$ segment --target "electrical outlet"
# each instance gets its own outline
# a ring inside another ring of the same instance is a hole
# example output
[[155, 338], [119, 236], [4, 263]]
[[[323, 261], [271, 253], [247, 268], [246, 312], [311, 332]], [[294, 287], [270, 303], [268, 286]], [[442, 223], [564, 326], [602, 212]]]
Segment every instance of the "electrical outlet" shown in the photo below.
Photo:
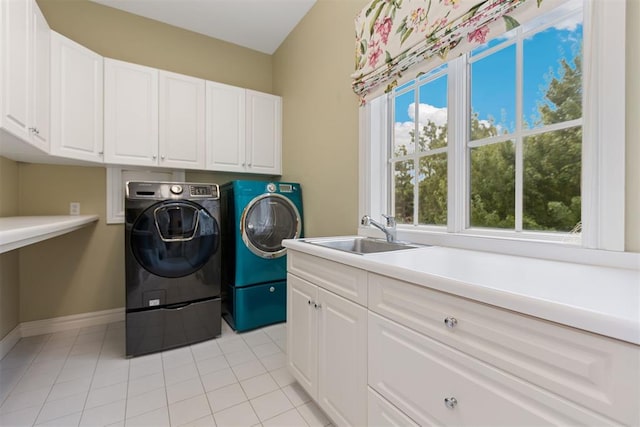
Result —
[[71, 202], [70, 205], [70, 215], [79, 215], [80, 213], [80, 203], [78, 202]]

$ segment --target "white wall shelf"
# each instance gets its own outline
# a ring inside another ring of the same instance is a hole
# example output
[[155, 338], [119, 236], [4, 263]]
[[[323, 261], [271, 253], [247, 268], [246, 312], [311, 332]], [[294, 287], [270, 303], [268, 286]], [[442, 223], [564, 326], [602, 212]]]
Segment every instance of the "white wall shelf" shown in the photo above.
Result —
[[82, 215], [66, 216], [60, 215], [58, 216], [28, 216], [6, 217], [0, 218], [0, 253], [6, 252], [77, 230], [99, 220], [99, 215]]

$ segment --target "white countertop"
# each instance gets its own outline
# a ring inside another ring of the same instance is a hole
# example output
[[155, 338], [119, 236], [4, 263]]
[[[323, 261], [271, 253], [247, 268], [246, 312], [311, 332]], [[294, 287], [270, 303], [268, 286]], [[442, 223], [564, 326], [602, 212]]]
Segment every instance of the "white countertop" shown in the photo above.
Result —
[[285, 247], [412, 283], [588, 331], [640, 345], [640, 270], [603, 267], [435, 246], [406, 250], [358, 255], [307, 243], [302, 240], [283, 240]]
[[61, 216], [30, 216], [4, 217], [0, 218], [0, 253], [2, 253], [44, 240], [52, 238], [78, 229], [98, 220], [99, 215], [83, 215]]

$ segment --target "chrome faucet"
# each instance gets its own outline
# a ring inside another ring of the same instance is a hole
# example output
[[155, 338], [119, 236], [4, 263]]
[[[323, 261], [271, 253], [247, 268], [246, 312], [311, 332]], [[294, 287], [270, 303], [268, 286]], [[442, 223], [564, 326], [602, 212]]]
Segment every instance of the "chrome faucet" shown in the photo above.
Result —
[[382, 214], [385, 220], [385, 224], [380, 223], [374, 220], [368, 215], [364, 215], [361, 220], [361, 225], [366, 226], [373, 226], [379, 229], [385, 233], [386, 238], [387, 242], [396, 242], [396, 222], [394, 216], [389, 216]]

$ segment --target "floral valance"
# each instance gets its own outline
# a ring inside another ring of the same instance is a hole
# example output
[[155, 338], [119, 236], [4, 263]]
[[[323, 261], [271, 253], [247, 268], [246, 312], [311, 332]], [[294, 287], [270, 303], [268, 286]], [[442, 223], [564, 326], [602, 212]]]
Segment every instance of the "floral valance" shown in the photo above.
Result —
[[557, 6], [567, 0], [371, 0], [355, 19], [356, 39], [355, 72], [353, 76], [353, 89], [364, 100], [368, 96], [390, 91], [396, 85], [413, 79], [421, 72], [435, 67], [456, 56], [469, 51], [491, 39], [516, 27]]

